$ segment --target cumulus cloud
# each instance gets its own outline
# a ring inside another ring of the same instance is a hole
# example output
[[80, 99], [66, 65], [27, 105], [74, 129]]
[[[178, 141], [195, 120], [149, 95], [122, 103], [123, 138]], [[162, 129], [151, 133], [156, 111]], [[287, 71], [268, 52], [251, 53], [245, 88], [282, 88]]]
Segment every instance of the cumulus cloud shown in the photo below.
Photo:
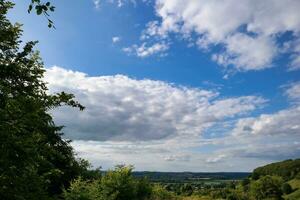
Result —
[[167, 161], [171, 162], [176, 161], [182, 161], [186, 162], [190, 161], [190, 155], [184, 154], [176, 154], [178, 155], [174, 154], [176, 155], [168, 155], [164, 157], [164, 160]]
[[135, 7], [137, 3], [136, 0], [107, 0], [108, 2], [114, 4], [118, 7], [120, 8], [124, 6], [125, 4], [129, 4], [129, 3], [134, 5]]
[[273, 114], [263, 114], [256, 118], [252, 118], [240, 119], [237, 124], [236, 128], [233, 130], [233, 134], [237, 135], [241, 134], [264, 135], [291, 135], [300, 133], [300, 107], [297, 107], [289, 109], [283, 110]]
[[295, 40], [297, 41], [291, 42], [289, 43], [290, 49], [290, 50], [292, 53], [290, 57], [291, 61], [290, 66], [289, 64], [289, 69], [290, 71], [299, 70], [300, 68], [300, 38], [299, 38], [297, 39]]
[[[276, 142], [273, 139], [273, 143], [269, 143], [264, 140], [263, 141], [265, 142], [255, 141], [254, 141], [253, 145], [247, 145], [246, 148], [242, 146], [239, 146], [239, 148], [232, 149], [228, 149], [232, 156], [237, 156], [241, 157], [248, 158], [267, 160], [273, 160], [278, 161], [288, 159], [292, 159], [299, 158], [300, 152], [300, 145], [298, 142], [294, 142], [290, 140], [288, 141], [280, 141], [278, 140], [283, 140], [282, 138], [278, 138]], [[293, 139], [299, 139], [299, 137], [293, 137]]]
[[133, 54], [139, 57], [147, 57], [156, 54], [160, 54], [158, 55], [163, 56], [167, 55], [164, 53], [169, 49], [169, 45], [167, 43], [163, 42], [159, 43], [154, 43], [154, 44], [149, 46], [147, 43], [143, 43], [141, 46], [135, 45], [130, 46], [132, 47], [127, 47], [123, 48], [123, 51], [129, 54]]
[[216, 163], [222, 161], [225, 157], [226, 159], [226, 155], [224, 154], [220, 154], [218, 155], [213, 156], [215, 157], [210, 157], [206, 159], [206, 162], [209, 163]]
[[226, 39], [225, 43], [226, 47], [226, 51], [221, 53], [218, 55], [213, 55], [213, 60], [222, 65], [227, 66], [232, 65], [236, 68], [241, 71], [256, 70], [260, 70], [265, 68], [272, 67], [271, 63], [277, 52], [276, 50], [276, 46], [271, 38], [267, 37], [258, 37], [254, 38], [249, 36], [245, 34], [238, 33], [231, 36]]
[[[287, 158], [294, 158], [300, 155], [299, 143], [300, 137], [300, 109], [298, 104], [291, 104], [292, 107], [270, 114], [262, 114], [256, 117], [248, 117], [250, 111], [255, 111], [266, 103], [265, 99], [255, 96], [246, 96], [222, 98], [222, 95], [214, 90], [184, 87], [165, 82], [146, 79], [138, 80], [123, 75], [107, 76], [89, 76], [85, 73], [68, 70], [58, 67], [47, 68], [45, 79], [49, 87], [49, 92], [65, 91], [73, 93], [82, 104], [86, 106], [86, 110], [82, 112], [65, 107], [52, 111], [56, 123], [65, 125], [65, 137], [73, 140], [72, 144], [79, 156], [88, 159], [96, 166], [101, 165], [106, 169], [118, 164], [134, 164], [138, 170], [167, 170], [180, 171], [184, 170], [197, 171], [212, 171], [228, 169], [228, 171], [239, 171], [250, 170], [258, 165]], [[298, 83], [293, 83], [288, 86], [285, 94], [294, 101], [298, 98]], [[221, 124], [221, 129], [217, 130]]]
[[[199, 136], [205, 128], [220, 120], [241, 115], [254, 110], [260, 106], [266, 101], [263, 98], [254, 96], [246, 96], [223, 99], [217, 99], [219, 93], [201, 89], [182, 87], [159, 81], [147, 80], [137, 80], [122, 75], [110, 76], [90, 77], [84, 73], [67, 70], [57, 67], [53, 67], [47, 70], [46, 76], [46, 80], [49, 84], [50, 91], [57, 91], [64, 90], [74, 93], [83, 105], [87, 107], [85, 111], [81, 113], [69, 108], [64, 108], [54, 111], [55, 118], [58, 123], [66, 125], [67, 136], [72, 139], [92, 140], [139, 141], [156, 140], [181, 136]], [[69, 116], [74, 116], [70, 121]]]
[[226, 155], [226, 159], [235, 158], [248, 160], [244, 162], [250, 162], [249, 160], [253, 160], [256, 162], [259, 160], [266, 162], [272, 162], [290, 158], [298, 158], [300, 155], [300, 118], [299, 95], [300, 97], [299, 83], [297, 82], [285, 86], [286, 91], [284, 93], [292, 103], [290, 107], [278, 111], [273, 113], [265, 114], [261, 114], [255, 117], [238, 118], [235, 123], [231, 125], [229, 129], [224, 130], [228, 133], [223, 137], [218, 137], [209, 141], [218, 148], [211, 159], [213, 160]]
[[97, 10], [98, 9], [100, 8], [100, 0], [93, 0], [94, 6]]
[[300, 82], [296, 82], [291, 84], [290, 84], [288, 88], [287, 88], [285, 93], [288, 97], [293, 103], [300, 103]]
[[[123, 75], [107, 76], [89, 76], [85, 73], [68, 70], [58, 67], [47, 68], [45, 79], [51, 92], [64, 91], [73, 93], [80, 102], [86, 106], [86, 110], [82, 112], [65, 107], [52, 111], [55, 121], [59, 125], [64, 125], [65, 138], [73, 139], [72, 144], [79, 156], [88, 159], [96, 166], [102, 165], [105, 169], [117, 164], [134, 164], [138, 170], [154, 170], [177, 171], [187, 170], [194, 171], [216, 171], [220, 170], [233, 171], [251, 170], [258, 165], [283, 159], [300, 156], [300, 126], [300, 109], [295, 103], [292, 107], [270, 114], [262, 114], [256, 117], [249, 117], [250, 112], [257, 110], [265, 104], [266, 100], [257, 96], [223, 97], [219, 92], [197, 88], [191, 88], [180, 86], [165, 82], [146, 79], [138, 80]], [[286, 92], [289, 98], [295, 98], [295, 92]], [[216, 129], [223, 126], [221, 135]], [[288, 89], [297, 91], [292, 85]], [[208, 138], [206, 133], [210, 133]]]
[[[237, 3], [233, 0], [223, 1], [214, 0], [210, 1], [200, 0], [199, 1], [191, 0], [182, 1], [178, 0], [156, 0], [155, 11], [159, 20], [152, 21], [147, 24], [146, 29], [142, 32], [141, 41], [150, 40], [165, 41], [169, 39], [170, 34], [176, 34], [180, 35], [184, 38], [192, 38], [199, 47], [206, 50], [214, 48], [217, 44], [225, 48], [213, 56], [213, 60], [217, 61], [221, 65], [227, 66], [229, 65], [240, 71], [257, 70], [273, 67], [272, 62], [281, 50], [279, 46], [279, 39], [285, 32], [291, 32], [294, 37], [289, 41], [296, 47], [288, 53], [291, 54], [291, 62], [288, 70], [294, 70], [299, 69], [299, 52], [296, 44], [299, 39], [300, 23], [300, 14], [298, 10], [300, 6], [300, 1], [296, 0], [289, 0], [285, 1], [277, 0], [267, 0], [263, 1], [257, 0], [247, 0]], [[190, 45], [191, 40], [188, 40]]]
[[121, 41], [121, 38], [117, 36], [113, 37], [112, 36], [112, 41], [113, 43], [117, 43]]

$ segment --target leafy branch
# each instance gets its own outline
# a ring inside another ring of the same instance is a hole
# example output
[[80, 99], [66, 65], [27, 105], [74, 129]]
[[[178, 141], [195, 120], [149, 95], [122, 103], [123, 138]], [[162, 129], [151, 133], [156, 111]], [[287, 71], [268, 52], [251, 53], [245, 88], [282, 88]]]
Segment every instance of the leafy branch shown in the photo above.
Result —
[[39, 0], [31, 0], [31, 4], [30, 2], [28, 9], [28, 13], [31, 13], [33, 9], [34, 9], [37, 15], [44, 15], [46, 18], [48, 22], [48, 26], [49, 28], [53, 28], [55, 29], [54, 23], [49, 17], [49, 12], [54, 12], [55, 8], [56, 7], [50, 4], [52, 3], [48, 2], [44, 3]]

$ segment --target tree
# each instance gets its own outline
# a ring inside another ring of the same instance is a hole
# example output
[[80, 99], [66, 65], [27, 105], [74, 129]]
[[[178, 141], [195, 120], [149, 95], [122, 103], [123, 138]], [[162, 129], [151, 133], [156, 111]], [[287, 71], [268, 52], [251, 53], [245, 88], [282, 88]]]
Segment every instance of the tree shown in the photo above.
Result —
[[74, 156], [73, 150], [69, 144], [69, 141], [62, 139], [61, 127], [55, 125], [49, 111], [59, 106], [67, 105], [81, 109], [83, 111], [84, 107], [74, 100], [74, 95], [63, 92], [52, 95], [48, 94], [46, 85], [42, 78], [45, 71], [43, 64], [37, 52], [32, 51], [36, 42], [27, 42], [22, 49], [20, 46], [21, 42], [19, 39], [22, 33], [20, 24], [12, 25], [6, 18], [7, 11], [14, 5], [10, 2], [1, 0], [0, 3], [0, 131], [1, 135], [0, 146], [0, 199], [12, 200], [25, 199], [46, 199], [50, 196], [60, 195], [62, 187], [68, 186], [69, 182], [80, 174], [87, 167], [85, 162], [77, 161]]
[[250, 190], [251, 196], [255, 198], [253, 199], [260, 200], [265, 199], [267, 198], [277, 200], [281, 200], [282, 198], [282, 193], [281, 188], [282, 182], [283, 182], [281, 178], [276, 176], [271, 176], [267, 175], [262, 177], [256, 181], [254, 181], [251, 183]]
[[282, 192], [285, 194], [289, 194], [293, 192], [293, 190], [290, 184], [286, 183], [285, 182], [282, 186]]
[[253, 171], [252, 175], [251, 173], [251, 178], [254, 180], [258, 180], [260, 176], [256, 171]]
[[299, 173], [300, 171], [300, 159], [296, 159], [294, 160], [291, 159], [287, 160], [275, 163], [272, 163], [262, 167], [256, 168], [253, 172], [253, 174], [255, 174], [259, 176], [272, 175], [279, 176], [283, 178], [286, 181], [290, 180], [296, 177], [297, 173]]
[[193, 186], [192, 188], [191, 184], [188, 183], [184, 184], [181, 188], [181, 194], [183, 194], [187, 196], [191, 196], [193, 192]]
[[101, 191], [101, 196], [103, 200], [141, 200], [145, 199], [149, 197], [151, 193], [151, 188], [149, 184], [146, 180], [143, 179], [139, 180], [134, 179], [132, 175], [132, 170], [133, 170], [132, 166], [116, 166], [116, 168], [112, 171], [108, 171], [105, 176], [101, 179], [101, 187], [100, 185]]
[[66, 200], [141, 200], [150, 199], [152, 192], [152, 187], [149, 182], [145, 179], [135, 179], [132, 175], [132, 166], [118, 166], [113, 170], [109, 171], [101, 178], [90, 181], [86, 181], [80, 178], [72, 182], [70, 188], [64, 191], [63, 195]]
[[175, 194], [166, 190], [160, 185], [157, 184], [153, 186], [151, 198], [149, 199], [158, 200], [175, 200], [180, 199], [178, 198], [174, 195]]
[[68, 189], [69, 190], [64, 190], [63, 195], [64, 199], [67, 200], [95, 200], [99, 199], [97, 195], [98, 195], [96, 190], [97, 186], [96, 185], [96, 181], [92, 182], [86, 181], [79, 177], [79, 178], [73, 181]]

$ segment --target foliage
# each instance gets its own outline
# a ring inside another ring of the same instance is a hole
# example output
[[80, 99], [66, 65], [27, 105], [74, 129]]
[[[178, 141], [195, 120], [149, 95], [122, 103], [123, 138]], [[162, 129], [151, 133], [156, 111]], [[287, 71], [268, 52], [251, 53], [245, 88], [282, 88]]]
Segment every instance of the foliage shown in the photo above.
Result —
[[294, 190], [298, 188], [300, 188], [300, 180], [298, 179], [295, 179], [288, 181], [289, 185], [291, 185], [292, 189]]
[[32, 13], [30, 12], [34, 9], [37, 15], [44, 15], [46, 18], [48, 22], [48, 27], [51, 28], [55, 28], [54, 24], [52, 20], [50, 20], [49, 16], [49, 12], [54, 12], [55, 8], [49, 1], [44, 3], [39, 0], [31, 0], [31, 2], [28, 7], [28, 13]]
[[135, 179], [132, 175], [132, 166], [117, 166], [114, 170], [108, 171], [104, 176], [99, 179], [96, 179], [92, 181], [86, 181], [80, 178], [73, 182], [72, 183], [69, 189], [64, 191], [64, 198], [67, 200], [92, 200], [96, 199], [103, 200], [138, 200], [149, 199], [152, 194], [152, 187], [149, 182], [145, 179]]
[[161, 186], [161, 185], [158, 184], [154, 185], [152, 193], [151, 200], [174, 200], [178, 199], [173, 193], [166, 190]]
[[259, 180], [255, 181], [252, 182], [250, 188], [251, 196], [255, 198], [256, 200], [260, 200], [268, 198], [277, 199], [279, 200], [282, 199], [282, 195], [281, 186], [283, 182], [281, 178], [280, 177], [267, 175], [268, 176], [261, 177]]
[[[21, 25], [17, 24], [11, 24], [6, 17], [7, 12], [14, 5], [8, 1], [0, 0], [0, 131], [1, 135], [0, 146], [0, 199], [11, 200], [65, 199], [70, 200], [200, 200], [207, 199], [250, 200], [271, 199], [278, 200], [283, 198], [291, 200], [300, 199], [300, 159], [283, 161], [255, 169], [250, 177], [240, 182], [236, 181], [228, 182], [228, 180], [241, 180], [250, 174], [244, 173], [173, 173], [141, 172], [134, 175], [143, 177], [149, 175], [153, 178], [152, 181], [164, 184], [150, 183], [146, 178], [135, 178], [132, 172], [133, 168], [129, 166], [118, 166], [113, 170], [107, 172], [102, 176], [100, 168], [93, 170], [87, 170], [90, 166], [86, 160], [76, 159], [72, 148], [67, 140], [62, 139], [61, 127], [55, 125], [49, 111], [57, 107], [66, 105], [84, 110], [83, 106], [74, 100], [74, 95], [63, 92], [52, 95], [48, 94], [46, 84], [43, 80], [44, 68], [38, 53], [33, 50], [36, 42], [28, 42], [22, 48], [20, 38], [22, 34]], [[49, 28], [54, 27], [52, 22], [49, 18], [49, 13], [54, 11], [55, 7], [49, 2], [43, 2], [39, 0], [31, 0], [28, 10], [29, 14], [33, 10], [39, 15], [43, 15], [47, 18]], [[208, 184], [204, 182], [208, 178], [214, 180], [220, 180], [217, 184], [213, 181]]]
[[291, 160], [290, 158], [290, 160], [286, 160], [281, 162], [273, 163], [262, 167], [256, 168], [253, 172], [253, 174], [257, 174], [258, 176], [273, 175], [279, 176], [283, 178], [285, 180], [290, 180], [296, 177], [297, 175], [300, 171], [300, 159]]
[[287, 195], [283, 197], [287, 200], [299, 200], [300, 198], [300, 189], [299, 189], [294, 192], [288, 195]]
[[79, 178], [73, 181], [70, 186], [68, 190], [64, 190], [64, 199], [67, 200], [92, 200], [97, 199], [97, 194], [94, 189], [95, 187], [94, 183], [88, 182], [90, 181], [84, 181], [80, 176]]
[[249, 176], [252, 173], [240, 172], [217, 172], [213, 173], [199, 172], [133, 172], [134, 177], [148, 177], [150, 181], [154, 182], [165, 183], [186, 183], [188, 182], [193, 183], [197, 181], [198, 182], [207, 182], [207, 180], [218, 180], [216, 181], [222, 180], [226, 181], [227, 180], [241, 180]]
[[284, 183], [282, 186], [282, 192], [285, 194], [289, 194], [293, 192], [293, 190], [291, 186], [287, 183]]
[[52, 95], [48, 95], [46, 84], [42, 80], [45, 69], [38, 53], [33, 51], [34, 46], [37, 42], [27, 42], [22, 49], [20, 46], [21, 42], [19, 39], [22, 33], [19, 24], [12, 25], [6, 18], [6, 14], [13, 4], [7, 1], [0, 1], [0, 131], [1, 135], [0, 146], [0, 199], [12, 200], [25, 199], [46, 199], [60, 194], [62, 187], [67, 187], [70, 181], [86, 170], [86, 163], [76, 160], [74, 156], [73, 150], [68, 141], [62, 139], [61, 127], [55, 125], [49, 111], [59, 106], [67, 105], [81, 109], [85, 108], [74, 100], [74, 96], [63, 92]]
[[288, 182], [289, 184], [292, 188], [293, 192], [289, 194], [285, 195], [284, 196], [285, 199], [288, 200], [296, 200], [300, 199], [300, 180], [295, 178], [295, 179], [292, 180]]

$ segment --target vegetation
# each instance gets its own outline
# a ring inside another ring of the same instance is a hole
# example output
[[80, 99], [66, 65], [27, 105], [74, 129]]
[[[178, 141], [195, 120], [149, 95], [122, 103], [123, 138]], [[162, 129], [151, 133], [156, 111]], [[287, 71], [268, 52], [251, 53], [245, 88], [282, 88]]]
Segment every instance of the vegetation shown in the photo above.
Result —
[[121, 166], [117, 166], [113, 171], [106, 172], [104, 176], [98, 179], [91, 181], [86, 181], [81, 178], [79, 178], [71, 183], [70, 189], [64, 191], [63, 196], [66, 200], [130, 200], [151, 200], [149, 199], [158, 200], [171, 200], [177, 198], [172, 193], [165, 190], [159, 185], [152, 185], [145, 179], [135, 179], [132, 175], [132, 167]]
[[261, 200], [265, 199], [272, 200], [281, 200], [285, 199], [294, 200], [299, 199], [299, 180], [295, 179], [285, 182], [283, 177], [271, 175], [262, 176], [258, 179], [246, 178], [243, 180], [221, 182], [220, 184], [212, 184], [212, 182], [201, 183], [197, 182], [180, 183], [151, 182], [143, 178], [134, 178], [131, 167], [119, 166], [112, 171], [105, 172], [103, 176], [99, 179], [91, 181], [85, 181], [80, 178], [72, 182], [70, 189], [64, 191], [64, 197], [69, 200], [86, 199], [98, 199], [121, 200], [125, 199], [170, 200], [205, 200], [221, 199], [236, 200]]
[[68, 141], [61, 139], [61, 128], [55, 125], [51, 116], [48, 111], [58, 106], [67, 105], [82, 109], [85, 108], [73, 99], [73, 95], [62, 92], [53, 95], [49, 95], [45, 84], [42, 80], [44, 68], [38, 53], [32, 50], [36, 42], [27, 42], [22, 49], [20, 46], [21, 42], [19, 39], [22, 32], [19, 24], [12, 25], [6, 18], [7, 11], [14, 5], [6, 1], [0, 1], [0, 131], [1, 135], [0, 146], [0, 199], [12, 200], [21, 199], [45, 199], [61, 194], [61, 187], [68, 187], [70, 181], [75, 178], [85, 170], [87, 166], [87, 162], [75, 159], [73, 151]]
[[48, 27], [51, 28], [55, 28], [53, 21], [49, 18], [49, 12], [54, 12], [55, 8], [49, 1], [44, 3], [39, 0], [31, 0], [31, 2], [28, 7], [28, 13], [31, 13], [34, 9], [37, 15], [44, 15], [48, 22]]
[[201, 183], [214, 182], [218, 184], [218, 183], [226, 181], [235, 180], [241, 180], [249, 176], [252, 173], [242, 172], [217, 172], [213, 173], [197, 172], [133, 172], [133, 175], [138, 178], [147, 176], [151, 182], [168, 183]]
[[[250, 174], [218, 173], [213, 174], [203, 173], [156, 173], [152, 172], [132, 173], [132, 166], [118, 166], [113, 170], [101, 173], [100, 169], [88, 170], [90, 166], [87, 161], [76, 158], [72, 148], [67, 140], [62, 139], [61, 127], [55, 125], [49, 111], [60, 106], [70, 106], [84, 110], [83, 106], [74, 100], [74, 95], [63, 92], [52, 95], [48, 94], [46, 84], [42, 80], [45, 69], [39, 55], [33, 49], [36, 42], [27, 42], [22, 48], [20, 39], [22, 32], [20, 24], [13, 25], [7, 20], [6, 15], [9, 9], [13, 6], [12, 2], [0, 0], [0, 131], [1, 135], [0, 146], [0, 199], [9, 200], [35, 200], [39, 199], [52, 200], [58, 199], [73, 200], [208, 200], [213, 199], [244, 200], [279, 199], [294, 200], [300, 199], [300, 159], [283, 161], [255, 169], [250, 177], [246, 177]], [[49, 3], [43, 4], [38, 0], [33, 0], [29, 7], [29, 13], [34, 5], [37, 13], [48, 16], [47, 11], [53, 11], [54, 7]], [[145, 175], [149, 175], [151, 180], [144, 178]]]
[[296, 177], [300, 172], [300, 159], [295, 159], [297, 160], [288, 160], [276, 163], [274, 163], [267, 165], [263, 167], [260, 167], [254, 170], [253, 173], [256, 176], [261, 177], [259, 176], [272, 175], [279, 176], [283, 178], [285, 180], [290, 180]]

